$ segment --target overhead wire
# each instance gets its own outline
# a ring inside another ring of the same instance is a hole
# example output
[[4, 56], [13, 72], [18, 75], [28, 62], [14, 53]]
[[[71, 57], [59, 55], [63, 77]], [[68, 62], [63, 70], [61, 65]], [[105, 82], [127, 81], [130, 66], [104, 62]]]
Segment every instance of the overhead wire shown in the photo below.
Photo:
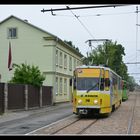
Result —
[[102, 8], [115, 7], [113, 8], [123, 6], [128, 6], [130, 5], [122, 4], [117, 4], [113, 5], [110, 4], [108, 5], [93, 6], [89, 6], [83, 7], [78, 7], [68, 8], [70, 9], [66, 8], [62, 8], [52, 9], [53, 8], [45, 10], [44, 8], [40, 11], [44, 13], [44, 12], [55, 11], [59, 11], [72, 9], [71, 10], [81, 9], [94, 8]]
[[[87, 15], [78, 15], [78, 17], [85, 18], [85, 17], [98, 16], [107, 16], [116, 15], [129, 14], [135, 14], [135, 12], [125, 12], [123, 13], [119, 13], [105, 14], [101, 14]], [[56, 14], [53, 16], [61, 16], [70, 17], [74, 17], [70, 15], [68, 15]]]
[[[93, 39], [94, 37], [90, 31], [89, 30], [79, 18], [80, 17], [81, 19], [81, 17], [96, 16], [102, 16], [115, 15], [130, 14], [137, 13], [136, 21], [137, 19], [136, 23], [138, 23], [138, 13], [139, 11], [140, 12], [139, 10], [138, 12], [138, 10], [137, 8], [135, 12], [128, 12], [120, 13], [106, 14], [101, 14], [87, 15], [82, 15], [84, 16], [78, 15], [78, 16], [75, 14], [74, 13], [69, 6], [66, 6], [67, 9], [71, 11], [70, 12], [74, 15], [73, 16], [69, 15], [65, 15], [51, 14], [54, 16], [60, 16], [73, 17], [74, 16], [84, 28]], [[136, 29], [136, 51], [137, 49], [137, 27]], [[136, 63], [137, 61], [137, 51], [136, 53]], [[95, 43], [98, 43], [98, 39], [97, 42]], [[132, 61], [132, 58], [131, 59]]]
[[[80, 18], [84, 17], [93, 16], [103, 16], [114, 15], [118, 15], [127, 14], [136, 13], [134, 12], [128, 12], [120, 13], [106, 14], [102, 14], [88, 15], [82, 15], [84, 16], [78, 15], [78, 16], [75, 14], [74, 13], [69, 6], [65, 6], [68, 8], [66, 9], [69, 9], [73, 16], [69, 15], [64, 15], [54, 14], [51, 15], [55, 16], [59, 16], [72, 17], [74, 16], [80, 23], [92, 38], [94, 38], [94, 37], [90, 31], [89, 30], [79, 18], [80, 16]], [[98, 45], [98, 40], [96, 42]], [[95, 48], [94, 45], [93, 47]]]
[[[84, 28], [88, 33], [90, 36], [96, 40], [95, 38], [89, 30], [79, 18], [80, 17], [75, 14], [74, 13], [68, 6], [66, 6], [70, 11], [73, 15], [79, 22]], [[98, 43], [98, 39], [97, 42], [95, 43]], [[95, 48], [94, 45], [93, 47]]]
[[84, 15], [79, 17], [85, 17], [98, 16], [106, 16], [117, 15], [128, 14], [135, 13], [133, 12], [125, 12], [123, 13], [118, 13], [106, 14], [100, 14], [88, 15]]

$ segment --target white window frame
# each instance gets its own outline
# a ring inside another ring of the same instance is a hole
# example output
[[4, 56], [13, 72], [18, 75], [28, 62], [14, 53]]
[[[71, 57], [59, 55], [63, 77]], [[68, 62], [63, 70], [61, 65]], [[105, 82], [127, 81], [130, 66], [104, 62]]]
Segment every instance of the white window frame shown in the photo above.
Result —
[[63, 56], [62, 52], [60, 52], [59, 65], [59, 67], [62, 67], [63, 65]]
[[58, 56], [59, 52], [60, 51], [56, 50], [56, 66], [58, 66], [58, 59], [59, 61]]
[[74, 57], [74, 70], [76, 67], [76, 59]]
[[64, 81], [64, 94], [67, 94], [67, 78], [65, 78]]
[[69, 56], [69, 70], [72, 71], [72, 58], [73, 57]]
[[60, 80], [59, 84], [60, 82], [59, 89], [59, 94], [61, 94], [62, 96], [63, 90], [63, 80], [61, 76]]
[[58, 95], [58, 77], [56, 77], [56, 95]]
[[64, 68], [67, 69], [67, 56], [68, 55], [64, 54]]
[[[7, 31], [7, 36], [8, 36], [8, 38], [10, 38], [10, 39], [16, 39], [17, 38], [17, 27], [9, 27]], [[14, 33], [14, 29], [16, 32]], [[10, 30], [12, 30], [10, 31]], [[15, 34], [15, 35], [14, 35]]]

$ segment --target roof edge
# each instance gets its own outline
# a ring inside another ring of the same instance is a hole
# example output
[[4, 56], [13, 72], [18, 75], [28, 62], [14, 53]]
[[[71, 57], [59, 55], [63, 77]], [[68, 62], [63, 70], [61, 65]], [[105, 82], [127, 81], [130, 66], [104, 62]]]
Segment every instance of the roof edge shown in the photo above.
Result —
[[61, 39], [55, 35], [53, 35], [53, 34], [42, 29], [32, 24], [17, 17], [13, 15], [10, 15], [10, 16], [6, 18], [0, 22], [0, 25], [3, 24], [3, 23], [11, 18], [14, 18], [20, 21], [26, 23], [24, 24], [28, 24], [28, 25], [33, 27], [37, 29], [50, 35], [57, 39], [63, 44], [69, 48], [69, 49], [73, 51], [78, 55], [81, 57], [85, 56], [73, 48], [68, 44], [66, 43]]

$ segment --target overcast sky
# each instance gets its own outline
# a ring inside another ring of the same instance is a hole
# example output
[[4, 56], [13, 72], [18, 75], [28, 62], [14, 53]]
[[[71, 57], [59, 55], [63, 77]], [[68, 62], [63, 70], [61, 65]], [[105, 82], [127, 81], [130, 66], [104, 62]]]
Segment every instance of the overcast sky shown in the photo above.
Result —
[[[75, 46], [78, 47], [81, 53], [86, 56], [86, 52], [90, 52], [90, 49], [85, 41], [92, 39], [111, 39], [113, 42], [116, 41], [124, 47], [126, 55], [124, 57], [124, 62], [136, 62], [136, 53], [137, 55], [137, 62], [140, 62], [140, 51], [135, 51], [140, 49], [140, 26], [136, 26], [136, 23], [140, 24], [140, 13], [136, 14], [136, 6], [138, 6], [138, 10], [140, 11], [140, 5], [135, 5], [123, 6], [114, 8], [114, 7], [107, 8], [72, 10], [72, 13], [70, 10], [64, 11], [57, 11], [53, 12], [54, 16], [49, 12], [42, 13], [41, 11], [43, 8], [46, 9], [65, 8], [66, 6], [73, 7], [94, 6], [92, 5], [69, 5], [64, 5], [0, 5], [0, 14], [1, 12], [0, 21], [1, 21], [8, 17], [8, 16], [13, 15], [18, 17], [22, 19], [27, 19], [30, 23], [43, 29], [55, 35], [64, 40], [72, 41]], [[140, 73], [140, 64], [128, 64], [128, 73]], [[133, 75], [137, 83], [140, 79], [140, 75], [135, 75]], [[96, 47], [103, 42], [94, 42], [92, 45]], [[73, 14], [80, 17], [78, 17], [78, 20]], [[136, 37], [136, 30], [137, 32], [137, 40]]]

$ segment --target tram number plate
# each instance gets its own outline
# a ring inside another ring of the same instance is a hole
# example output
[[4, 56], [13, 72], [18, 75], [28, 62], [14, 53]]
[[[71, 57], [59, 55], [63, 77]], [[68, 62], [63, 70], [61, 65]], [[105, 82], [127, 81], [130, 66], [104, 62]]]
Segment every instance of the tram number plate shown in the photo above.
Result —
[[86, 102], [90, 102], [90, 99], [86, 99]]

